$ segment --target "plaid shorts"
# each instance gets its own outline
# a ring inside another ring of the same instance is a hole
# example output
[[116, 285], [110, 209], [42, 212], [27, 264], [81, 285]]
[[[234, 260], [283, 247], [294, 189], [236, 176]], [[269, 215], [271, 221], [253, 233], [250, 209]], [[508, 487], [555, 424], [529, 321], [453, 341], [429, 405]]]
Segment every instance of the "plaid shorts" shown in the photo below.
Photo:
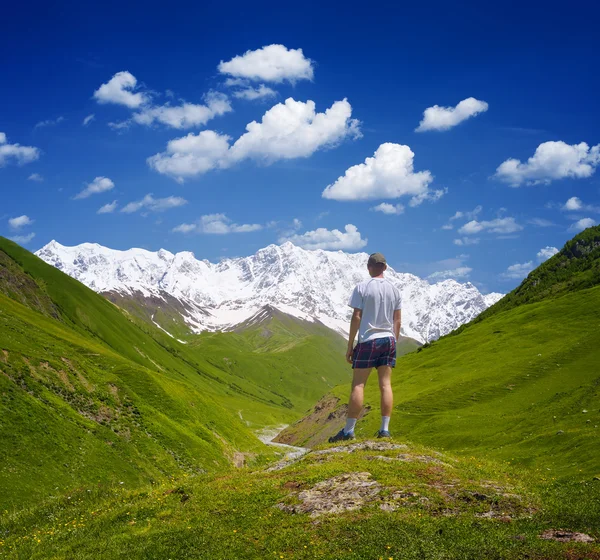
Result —
[[374, 368], [385, 365], [395, 367], [396, 363], [396, 342], [394, 337], [383, 337], [357, 344], [353, 351], [352, 366], [353, 369]]

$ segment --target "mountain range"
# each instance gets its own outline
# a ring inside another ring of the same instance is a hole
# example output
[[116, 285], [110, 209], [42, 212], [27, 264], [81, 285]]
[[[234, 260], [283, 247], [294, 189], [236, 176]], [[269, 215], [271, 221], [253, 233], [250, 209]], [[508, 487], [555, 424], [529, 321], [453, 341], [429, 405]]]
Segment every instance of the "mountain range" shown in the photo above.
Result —
[[[347, 304], [353, 286], [368, 277], [366, 253], [346, 253], [342, 251], [306, 250], [288, 242], [281, 245], [269, 245], [250, 256], [224, 259], [217, 263], [196, 259], [192, 252], [172, 253], [164, 249], [154, 252], [136, 248], [120, 251], [89, 243], [68, 247], [53, 241], [36, 252], [37, 256], [120, 306], [149, 320], [172, 336], [184, 338], [186, 334], [208, 331], [229, 331], [270, 308], [303, 320], [316, 321], [342, 334], [347, 334], [351, 310]], [[399, 272], [389, 266], [385, 277], [401, 291], [403, 306], [402, 335], [423, 343], [435, 340], [468, 322], [502, 298], [503, 294], [494, 293], [483, 295], [471, 282], [463, 283], [450, 279], [432, 284], [412, 274]]]

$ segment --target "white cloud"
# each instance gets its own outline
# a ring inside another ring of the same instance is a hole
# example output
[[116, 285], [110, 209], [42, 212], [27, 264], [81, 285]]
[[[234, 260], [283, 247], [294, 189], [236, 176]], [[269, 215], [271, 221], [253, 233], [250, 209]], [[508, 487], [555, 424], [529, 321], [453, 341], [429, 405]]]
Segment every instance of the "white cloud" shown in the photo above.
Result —
[[347, 224], [343, 232], [337, 229], [329, 230], [325, 228], [319, 228], [312, 231], [308, 231], [303, 234], [296, 234], [279, 238], [279, 243], [290, 242], [296, 245], [308, 249], [350, 250], [358, 250], [366, 246], [368, 240], [362, 238], [360, 233], [354, 224]]
[[239, 99], [254, 100], [263, 98], [276, 96], [277, 92], [261, 83], [257, 88], [249, 87], [245, 87], [244, 89], [233, 92], [233, 96]]
[[444, 224], [446, 225], [442, 225], [441, 228], [443, 230], [453, 230], [454, 228], [455, 227], [451, 224]]
[[547, 260], [559, 252], [559, 250], [555, 247], [551, 246], [547, 246], [547, 247], [540, 249], [540, 250], [537, 254], [537, 258], [539, 262], [542, 262]]
[[65, 120], [63, 116], [59, 116], [58, 118], [54, 119], [50, 119], [38, 122], [34, 127], [35, 129], [40, 128], [58, 125], [59, 124]]
[[11, 237], [10, 239], [16, 243], [23, 245], [27, 244], [28, 243], [34, 238], [36, 234], [32, 232], [26, 235], [19, 235]]
[[323, 113], [316, 113], [314, 101], [308, 99], [306, 103], [289, 98], [283, 103], [278, 103], [264, 114], [260, 123], [253, 121], [246, 126], [246, 131], [230, 149], [230, 158], [234, 161], [250, 158], [271, 162], [281, 159], [290, 159], [309, 156], [321, 148], [335, 146], [347, 137], [357, 138], [361, 136], [358, 120], [351, 118], [352, 108], [346, 99], [335, 102]]
[[483, 209], [482, 205], [478, 205], [471, 211], [458, 211], [451, 217], [449, 219], [450, 222], [459, 219], [466, 219], [473, 220], [480, 214]]
[[129, 203], [122, 208], [120, 212], [127, 213], [133, 213], [139, 210], [144, 209], [154, 212], [160, 212], [187, 204], [187, 200], [180, 197], [171, 196], [164, 198], [155, 199], [151, 193], [144, 196], [141, 200]]
[[253, 121], [246, 126], [247, 131], [231, 147], [229, 143], [230, 137], [210, 130], [169, 141], [166, 151], [152, 156], [147, 160], [149, 165], [160, 173], [171, 175], [181, 182], [185, 178], [201, 174], [216, 168], [224, 168], [248, 158], [258, 159], [266, 163], [271, 163], [277, 160], [311, 156], [318, 149], [336, 145], [347, 137], [359, 137], [358, 121], [351, 119], [351, 105], [345, 100], [336, 102], [323, 113], [316, 113], [314, 101], [298, 102], [290, 98], [283, 103], [277, 104], [265, 113], [260, 123]]
[[554, 223], [548, 220], [540, 218], [533, 218], [529, 220], [528, 219], [528, 223], [540, 227], [550, 227], [554, 225]]
[[372, 211], [376, 211], [391, 215], [398, 215], [404, 213], [405, 208], [402, 204], [398, 204], [394, 205], [387, 203], [383, 203], [371, 208]]
[[584, 204], [580, 198], [576, 197], [571, 197], [561, 208], [561, 210], [566, 211], [580, 211], [593, 212], [600, 213], [600, 208], [592, 205]]
[[513, 187], [518, 187], [523, 184], [530, 184], [549, 183], [553, 180], [568, 178], [586, 178], [591, 176], [600, 162], [600, 144], [591, 148], [584, 142], [573, 145], [569, 145], [561, 141], [549, 141], [539, 145], [532, 157], [525, 163], [513, 158], [505, 161], [497, 168], [495, 176], [500, 180], [506, 182]]
[[95, 119], [95, 114], [91, 114], [87, 116], [86, 116], [83, 121], [81, 125], [86, 126]]
[[591, 218], [583, 218], [572, 224], [569, 228], [569, 232], [580, 232], [586, 229], [597, 225], [597, 222]]
[[211, 130], [202, 131], [196, 135], [191, 133], [184, 137], [172, 140], [168, 142], [166, 151], [147, 158], [148, 165], [159, 173], [172, 176], [181, 182], [186, 178], [201, 174], [213, 169], [226, 166], [230, 137], [226, 135], [221, 135]]
[[182, 224], [172, 229], [173, 232], [186, 233], [222, 234], [237, 233], [246, 233], [260, 230], [264, 227], [259, 224], [236, 224], [224, 214], [218, 213], [203, 216], [194, 224]]
[[44, 179], [43, 176], [37, 173], [33, 173], [28, 177], [28, 181], [29, 180], [37, 182], [43, 182]]
[[510, 266], [507, 269], [501, 276], [506, 279], [520, 279], [525, 278], [534, 268], [533, 263], [534, 262], [530, 261], [525, 263], [517, 263]]
[[19, 229], [23, 227], [28, 226], [34, 223], [34, 220], [30, 219], [27, 215], [22, 215], [8, 220], [9, 226], [13, 229]]
[[478, 238], [474, 238], [465, 237], [461, 238], [453, 239], [453, 243], [458, 246], [465, 246], [478, 244], [481, 240]]
[[432, 191], [428, 191], [412, 197], [409, 202], [409, 206], [414, 207], [418, 206], [425, 201], [436, 202], [449, 191], [447, 188]]
[[[196, 104], [185, 102], [178, 106], [172, 106], [168, 104], [160, 106], [148, 106], [133, 115], [131, 120], [135, 123], [148, 126], [152, 125], [155, 121], [177, 129], [185, 129], [200, 126], [217, 116], [220, 116], [233, 110], [226, 94], [212, 91], [205, 95], [205, 105]], [[112, 128], [122, 128], [128, 125], [129, 121], [123, 123], [112, 123]]]
[[448, 270], [434, 272], [427, 277], [428, 280], [433, 280], [435, 281], [449, 279], [468, 279], [473, 269], [469, 267], [463, 266]]
[[94, 92], [93, 96], [99, 103], [103, 104], [112, 103], [126, 106], [132, 109], [136, 109], [148, 101], [147, 95], [140, 92], [133, 92], [137, 84], [137, 80], [132, 74], [127, 71], [122, 71], [117, 73], [106, 83], [101, 85], [99, 89]]
[[327, 186], [322, 194], [323, 198], [339, 200], [360, 200], [382, 198], [398, 198], [404, 196], [411, 196], [416, 199], [429, 192], [429, 185], [433, 180], [432, 174], [428, 171], [414, 172], [413, 160], [415, 155], [408, 146], [392, 143], [384, 143], [379, 146], [373, 157], [366, 158], [365, 162], [351, 167], [332, 184]]
[[250, 80], [280, 83], [286, 81], [293, 83], [302, 79], [312, 80], [314, 75], [312, 61], [304, 56], [302, 49], [287, 49], [284, 45], [274, 44], [252, 51], [248, 51], [243, 55], [239, 55], [227, 62], [221, 61], [218, 67], [219, 72], [238, 78], [245, 78]]
[[4, 167], [8, 163], [13, 162], [19, 165], [23, 165], [29, 163], [38, 159], [40, 155], [40, 151], [38, 148], [29, 146], [22, 146], [18, 144], [8, 144], [6, 133], [0, 132], [0, 167]]
[[583, 204], [581, 200], [577, 197], [571, 197], [571, 198], [567, 200], [567, 201], [562, 208], [563, 210], [570, 211], [575, 211], [580, 210], [583, 208]]
[[292, 226], [294, 229], [298, 229], [302, 227], [302, 221], [297, 218], [294, 218], [293, 221]]
[[488, 103], [471, 97], [461, 101], [454, 107], [442, 107], [435, 105], [426, 109], [422, 120], [416, 131], [419, 132], [431, 130], [447, 130], [457, 125], [465, 120], [488, 110]]
[[112, 213], [116, 210], [117, 206], [117, 200], [114, 200], [113, 202], [105, 204], [100, 208], [98, 209], [97, 214], [101, 214]]
[[83, 199], [95, 194], [101, 193], [113, 189], [115, 185], [111, 179], [104, 177], [99, 176], [95, 178], [92, 182], [87, 184], [88, 185], [73, 198], [78, 199]]
[[481, 221], [473, 220], [463, 225], [458, 231], [459, 234], [468, 235], [473, 235], [485, 231], [492, 233], [505, 234], [513, 233], [522, 230], [524, 227], [517, 223], [513, 217], [508, 217], [504, 218], [499, 218], [488, 221]]

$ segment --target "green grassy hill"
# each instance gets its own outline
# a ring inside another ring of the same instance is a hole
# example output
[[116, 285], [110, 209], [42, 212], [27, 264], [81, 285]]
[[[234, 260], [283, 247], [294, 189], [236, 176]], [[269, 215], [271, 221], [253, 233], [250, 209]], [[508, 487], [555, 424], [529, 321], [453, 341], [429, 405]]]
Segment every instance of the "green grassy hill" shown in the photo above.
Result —
[[[569, 242], [561, 252], [535, 270], [517, 289], [470, 324], [419, 351], [400, 358], [394, 374], [395, 409], [392, 424], [393, 432], [418, 442], [471, 455], [491, 457], [547, 470], [555, 476], [577, 476], [600, 475], [600, 296], [599, 260], [600, 226], [586, 231]], [[335, 389], [326, 401], [328, 408], [312, 414], [282, 434], [281, 441], [298, 444], [323, 441], [343, 423], [343, 415], [338, 413], [347, 401], [349, 388], [345, 385]], [[370, 435], [379, 428], [379, 409], [377, 383], [372, 380], [364, 398], [371, 410], [357, 428], [359, 435]], [[324, 420], [331, 416], [334, 426]]]
[[[321, 393], [344, 380], [349, 373], [343, 362], [343, 341], [333, 333], [307, 330], [308, 326], [285, 326], [274, 317], [269, 328], [278, 332], [276, 348], [267, 348], [270, 337], [261, 337], [258, 345], [253, 328], [238, 334], [202, 336], [193, 344], [182, 344], [127, 313], [10, 241], [0, 238], [0, 448], [0, 508], [15, 508], [35, 500], [85, 484], [106, 483], [140, 486], [175, 476], [226, 469], [234, 464], [255, 463], [274, 453], [254, 436], [257, 428], [296, 420]], [[322, 356], [319, 363], [309, 357], [318, 353]], [[306, 370], [296, 366], [306, 361]]]

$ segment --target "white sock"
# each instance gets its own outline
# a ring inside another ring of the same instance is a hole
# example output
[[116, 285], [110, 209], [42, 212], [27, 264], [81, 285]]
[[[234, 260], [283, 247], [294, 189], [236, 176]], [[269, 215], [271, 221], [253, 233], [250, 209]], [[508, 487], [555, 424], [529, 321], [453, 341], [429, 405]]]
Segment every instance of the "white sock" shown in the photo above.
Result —
[[347, 435], [354, 432], [354, 430], [357, 420], [356, 418], [347, 418], [346, 423], [344, 430], [344, 433]]
[[380, 431], [389, 431], [389, 427], [390, 417], [388, 416], [382, 416], [382, 419]]

